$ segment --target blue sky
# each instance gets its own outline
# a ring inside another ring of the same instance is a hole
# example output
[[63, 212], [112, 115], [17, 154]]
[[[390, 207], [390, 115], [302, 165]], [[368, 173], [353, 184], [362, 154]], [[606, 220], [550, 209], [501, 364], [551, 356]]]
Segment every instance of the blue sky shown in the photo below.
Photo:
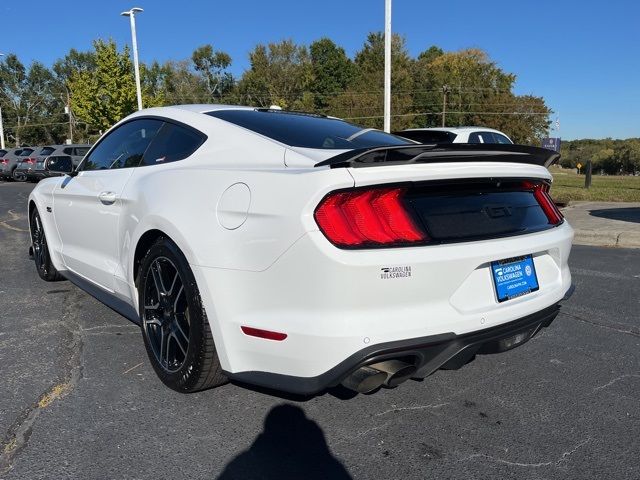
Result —
[[[517, 75], [516, 93], [541, 95], [560, 118], [560, 135], [564, 138], [640, 137], [640, 0], [610, 0], [606, 2], [591, 0], [483, 0], [393, 0], [393, 30], [405, 36], [409, 50], [414, 55], [434, 44], [448, 51], [474, 46], [484, 49], [504, 69]], [[138, 18], [138, 38], [141, 61], [188, 58], [195, 47], [208, 42], [232, 55], [234, 73], [239, 74], [248, 66], [247, 54], [256, 43], [291, 38], [300, 43], [308, 43], [323, 36], [330, 37], [351, 55], [360, 48], [368, 32], [383, 29], [384, 0], [272, 0], [200, 1], [136, 0], [82, 1], [60, 0], [3, 0], [0, 10], [4, 34], [0, 39], [0, 53], [15, 53], [26, 63], [37, 60], [49, 65], [73, 47], [82, 50], [89, 49], [93, 39], [111, 37], [120, 45], [130, 42], [129, 23], [119, 13], [135, 5], [146, 9]]]

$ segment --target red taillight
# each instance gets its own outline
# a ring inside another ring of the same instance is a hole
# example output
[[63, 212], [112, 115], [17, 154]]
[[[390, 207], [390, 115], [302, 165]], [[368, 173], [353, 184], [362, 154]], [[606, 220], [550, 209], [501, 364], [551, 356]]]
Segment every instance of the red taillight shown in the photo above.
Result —
[[4, 165], [6, 165], [8, 163], [8, 159], [0, 159], [0, 163]]
[[324, 235], [333, 243], [338, 246], [348, 247], [361, 246], [379, 246], [411, 243], [428, 240], [428, 236], [417, 227], [406, 210], [402, 202], [402, 196], [406, 190], [402, 188], [374, 188], [368, 189], [332, 193], [325, 197], [316, 210], [315, 219]]
[[563, 216], [554, 203], [549, 194], [549, 185], [545, 183], [536, 183], [525, 181], [522, 186], [527, 190], [532, 189], [536, 200], [547, 217], [550, 224], [555, 225], [561, 223]]
[[35, 158], [27, 158], [25, 161], [30, 164], [35, 164], [36, 160]]
[[287, 338], [287, 334], [283, 333], [254, 328], [253, 327], [241, 326], [243, 333], [250, 336], [272, 340], [281, 341]]

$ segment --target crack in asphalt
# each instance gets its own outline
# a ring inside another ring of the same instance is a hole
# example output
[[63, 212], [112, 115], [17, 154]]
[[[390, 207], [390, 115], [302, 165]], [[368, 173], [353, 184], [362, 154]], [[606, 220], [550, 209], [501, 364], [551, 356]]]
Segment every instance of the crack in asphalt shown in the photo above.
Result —
[[495, 457], [491, 455], [481, 453], [468, 456], [459, 460], [460, 462], [467, 461], [479, 458], [487, 459], [496, 463], [499, 463], [511, 466], [537, 468], [542, 467], [553, 466], [557, 467], [564, 462], [579, 449], [591, 441], [591, 437], [589, 437], [575, 445], [574, 447], [567, 451], [563, 452], [559, 459], [554, 461], [548, 461], [531, 463], [525, 462], [511, 461]]
[[65, 296], [65, 310], [62, 316], [62, 320], [59, 324], [67, 332], [65, 344], [65, 349], [68, 353], [64, 362], [65, 371], [62, 381], [55, 384], [48, 389], [16, 419], [7, 431], [4, 439], [0, 445], [0, 475], [5, 474], [12, 469], [14, 461], [21, 451], [27, 447], [35, 423], [40, 414], [54, 402], [63, 398], [71, 392], [82, 378], [84, 374], [83, 351], [84, 340], [78, 317], [80, 310], [80, 304], [82, 297], [77, 290]]
[[394, 413], [402, 411], [416, 410], [429, 409], [435, 409], [440, 408], [444, 406], [449, 405], [449, 402], [443, 402], [445, 403], [432, 404], [413, 406], [401, 407], [397, 407], [380, 412], [375, 414], [375, 416], [381, 416], [390, 413]]
[[612, 326], [586, 319], [577, 315], [569, 313], [565, 311], [561, 311], [560, 314], [572, 319], [591, 325], [606, 329], [620, 333], [636, 337], [640, 337], [640, 330], [631, 329], [627, 330], [622, 329]]
[[612, 385], [624, 379], [629, 378], [640, 378], [640, 375], [636, 374], [625, 374], [617, 377], [616, 377], [607, 383], [603, 385], [597, 387], [593, 389], [593, 393], [594, 392], [607, 388]]

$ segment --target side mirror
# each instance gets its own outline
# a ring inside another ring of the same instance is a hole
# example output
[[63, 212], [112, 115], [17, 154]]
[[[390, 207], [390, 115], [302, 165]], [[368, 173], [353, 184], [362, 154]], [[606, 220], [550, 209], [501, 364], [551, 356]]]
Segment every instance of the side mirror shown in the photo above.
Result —
[[73, 165], [72, 160], [70, 156], [52, 156], [47, 158], [45, 164], [45, 170], [46, 170], [52, 173], [57, 173], [68, 174], [73, 171]]

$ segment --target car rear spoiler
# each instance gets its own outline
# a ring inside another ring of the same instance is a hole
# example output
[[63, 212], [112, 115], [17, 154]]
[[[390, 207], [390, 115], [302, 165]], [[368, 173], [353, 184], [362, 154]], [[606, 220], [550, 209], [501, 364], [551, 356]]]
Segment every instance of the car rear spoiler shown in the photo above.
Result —
[[536, 147], [517, 145], [495, 144], [422, 144], [420, 145], [409, 145], [356, 149], [345, 152], [315, 164], [315, 167], [345, 168], [349, 167], [354, 168], [413, 164], [430, 163], [469, 162], [499, 162], [531, 164], [549, 167], [559, 160], [560, 154], [552, 150]]

